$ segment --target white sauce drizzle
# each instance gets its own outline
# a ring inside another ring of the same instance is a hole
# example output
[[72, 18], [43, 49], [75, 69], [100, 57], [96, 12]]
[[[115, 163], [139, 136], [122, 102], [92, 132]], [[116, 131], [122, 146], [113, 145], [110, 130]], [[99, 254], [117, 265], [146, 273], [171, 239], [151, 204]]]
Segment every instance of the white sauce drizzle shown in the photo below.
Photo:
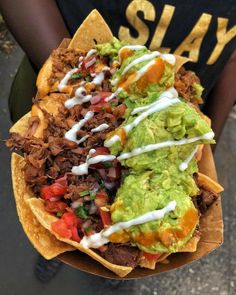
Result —
[[90, 236], [84, 236], [80, 243], [86, 248], [98, 248], [105, 244], [109, 242], [109, 236], [123, 229], [126, 229], [132, 226], [146, 223], [151, 221], [158, 220], [162, 218], [168, 213], [175, 210], [176, 206], [177, 205], [175, 200], [170, 202], [163, 208], [163, 209], [151, 211], [129, 221], [117, 223], [105, 229], [98, 233], [94, 234]]
[[75, 69], [70, 70], [64, 77], [60, 82], [58, 86], [59, 91], [63, 91], [64, 88], [68, 82], [71, 78], [73, 74], [75, 74], [78, 70], [78, 68], [73, 68]]
[[137, 148], [136, 148], [130, 152], [124, 153], [122, 154], [118, 157], [117, 158], [119, 161], [133, 157], [144, 153], [156, 150], [167, 147], [184, 145], [198, 141], [202, 139], [210, 140], [214, 138], [214, 132], [210, 132], [200, 136], [195, 137], [188, 139], [184, 139], [177, 141], [172, 140], [161, 142], [162, 143], [152, 144], [148, 145]]
[[65, 133], [65, 138], [71, 141], [73, 141], [79, 144], [80, 142], [80, 140], [77, 140], [77, 133], [86, 123], [88, 121], [94, 116], [94, 113], [90, 111], [89, 111], [85, 114], [84, 119], [83, 119], [74, 125], [73, 125], [71, 129]]
[[123, 89], [122, 88], [118, 88], [117, 90], [104, 100], [106, 101], [107, 102], [108, 102], [117, 96]]
[[94, 56], [90, 61], [86, 62], [86, 63], [85, 65], [86, 69], [93, 65], [96, 61], [96, 59]]
[[78, 104], [80, 104], [80, 105], [91, 100], [92, 96], [93, 95], [86, 95], [86, 89], [83, 87], [79, 87], [75, 92], [75, 97], [72, 98], [67, 100], [65, 103], [65, 107], [69, 109], [73, 107]]
[[146, 54], [134, 60], [128, 65], [126, 67], [121, 74], [121, 76], [123, 75], [133, 67], [134, 65], [144, 62], [144, 61], [153, 60], [155, 57], [160, 56], [160, 52], [155, 51], [150, 54]]
[[85, 57], [86, 60], [88, 58], [97, 52], [97, 50], [95, 49], [91, 49], [91, 51], [90, 49]]
[[190, 162], [194, 156], [198, 149], [198, 146], [196, 146], [187, 159], [179, 165], [179, 170], [181, 171], [185, 171], [187, 169]]
[[[125, 129], [126, 133], [128, 133], [142, 121], [153, 113], [158, 112], [167, 108], [181, 101], [177, 98], [171, 98], [171, 99], [165, 96], [164, 96], [157, 101], [145, 107], [146, 110], [146, 107], [147, 107], [147, 111], [142, 112], [139, 116], [138, 116], [129, 124], [123, 127]], [[115, 142], [120, 141], [120, 137], [117, 135], [115, 135], [110, 138], [110, 139], [105, 141], [104, 146], [109, 147], [111, 147]], [[140, 111], [140, 109], [136, 109], [133, 110], [137, 112], [137, 110]]]
[[125, 45], [127, 46], [123, 46], [122, 49], [121, 47], [118, 54], [119, 58], [119, 64], [121, 61], [120, 54], [122, 50], [126, 48], [129, 49], [133, 50], [134, 51], [145, 49], [146, 49], [146, 47], [142, 45]]
[[100, 72], [100, 73], [95, 76], [95, 78], [90, 82], [96, 85], [101, 85], [105, 77], [104, 72]]
[[161, 99], [165, 98], [174, 99], [172, 98], [176, 98], [178, 97], [178, 93], [173, 87], [171, 88], [170, 88], [166, 91], [162, 93], [159, 97], [156, 98], [159, 99], [151, 104], [141, 107], [134, 108], [132, 112], [130, 113], [133, 115], [146, 110], [149, 109], [153, 106], [159, 103], [160, 103]]
[[103, 124], [102, 124], [95, 128], [91, 129], [91, 132], [99, 132], [105, 130], [109, 128], [109, 125], [105, 123]]
[[89, 165], [96, 164], [102, 162], [111, 161], [115, 159], [116, 157], [113, 155], [99, 155], [91, 158], [91, 155], [97, 151], [93, 149], [90, 150], [85, 163], [81, 164], [78, 166], [73, 166], [71, 172], [76, 175], [81, 175], [88, 174], [88, 171]]

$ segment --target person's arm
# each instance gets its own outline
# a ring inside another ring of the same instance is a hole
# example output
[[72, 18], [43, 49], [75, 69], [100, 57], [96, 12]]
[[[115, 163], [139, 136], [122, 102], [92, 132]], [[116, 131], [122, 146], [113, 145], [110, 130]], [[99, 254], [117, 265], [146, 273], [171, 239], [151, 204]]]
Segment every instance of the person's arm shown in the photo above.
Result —
[[215, 133], [215, 138], [217, 142], [223, 129], [226, 120], [233, 106], [236, 101], [236, 50], [231, 56], [229, 60], [223, 70], [213, 90], [207, 99], [207, 101], [203, 111], [207, 115], [211, 118], [212, 122], [212, 128]]
[[70, 36], [56, 3], [54, 0], [0, 0], [0, 10], [10, 30], [13, 34], [17, 41], [37, 68], [40, 68], [49, 55], [51, 51], [59, 45], [63, 38], [70, 37]]

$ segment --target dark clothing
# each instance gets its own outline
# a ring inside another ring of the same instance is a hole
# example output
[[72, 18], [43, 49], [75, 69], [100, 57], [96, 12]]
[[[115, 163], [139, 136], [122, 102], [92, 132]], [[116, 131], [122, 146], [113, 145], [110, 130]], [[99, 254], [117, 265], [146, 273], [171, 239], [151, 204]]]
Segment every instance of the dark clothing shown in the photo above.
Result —
[[[145, 44], [152, 50], [156, 50], [160, 47], [165, 48], [170, 48], [170, 52], [191, 57], [195, 61], [188, 64], [187, 68], [194, 70], [198, 74], [205, 89], [204, 96], [209, 93], [227, 61], [232, 53], [236, 48], [236, 0], [197, 0], [190, 0], [186, 1], [176, 0], [154, 0], [152, 1], [140, 0], [129, 1], [125, 0], [120, 1], [112, 0], [56, 0], [70, 32], [73, 34], [92, 9], [96, 8], [106, 20], [114, 35], [121, 39], [125, 39], [130, 43]], [[157, 28], [157, 33], [154, 39], [153, 36]], [[218, 45], [223, 42], [223, 46]]]

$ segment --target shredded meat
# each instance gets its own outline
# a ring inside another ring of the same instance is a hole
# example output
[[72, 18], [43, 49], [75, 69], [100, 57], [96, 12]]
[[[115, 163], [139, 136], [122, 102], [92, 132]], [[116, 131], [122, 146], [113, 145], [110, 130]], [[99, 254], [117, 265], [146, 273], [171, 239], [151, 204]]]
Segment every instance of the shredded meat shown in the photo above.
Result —
[[107, 248], [105, 251], [101, 252], [101, 255], [108, 261], [112, 263], [125, 266], [129, 266], [133, 268], [137, 266], [139, 262], [140, 254], [141, 253], [139, 249], [131, 246], [127, 244], [115, 244], [109, 243]]
[[198, 78], [194, 72], [185, 70], [184, 66], [183, 68], [182, 66], [179, 71], [177, 73], [175, 79], [174, 87], [175, 87], [181, 97], [188, 101], [198, 105], [198, 104], [202, 103], [202, 99], [201, 98], [196, 96], [196, 92], [193, 86], [196, 82], [198, 85], [200, 82], [199, 78]]
[[52, 65], [52, 74], [48, 82], [50, 86], [53, 86], [55, 82], [62, 79], [69, 70], [78, 66], [79, 61], [79, 57], [84, 54], [84, 53], [85, 52], [72, 49], [59, 48], [55, 50], [54, 50], [51, 56], [52, 60], [53, 60]]
[[194, 177], [195, 181], [200, 189], [200, 191], [198, 195], [193, 197], [193, 202], [195, 206], [199, 211], [200, 213], [204, 214], [213, 203], [219, 196], [219, 195], [211, 191], [210, 191], [201, 185], [201, 183], [199, 183], [197, 175], [194, 175]]
[[193, 197], [193, 201], [195, 206], [200, 212], [200, 213], [204, 214], [212, 204], [218, 197], [218, 194], [216, 194], [213, 192], [207, 190], [203, 188], [201, 188], [198, 196]]

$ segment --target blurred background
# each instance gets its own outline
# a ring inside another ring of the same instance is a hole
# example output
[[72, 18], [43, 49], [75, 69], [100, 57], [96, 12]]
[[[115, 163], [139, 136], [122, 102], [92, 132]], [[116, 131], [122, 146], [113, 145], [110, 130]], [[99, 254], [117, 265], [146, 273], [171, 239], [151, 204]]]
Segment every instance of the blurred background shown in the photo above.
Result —
[[218, 144], [215, 154], [215, 159], [220, 183], [226, 188], [222, 196], [224, 220], [224, 244], [213, 253], [197, 262], [172, 272], [154, 277], [135, 281], [131, 284], [120, 285], [107, 283], [105, 279], [93, 276], [63, 265], [56, 277], [46, 284], [40, 283], [34, 275], [34, 265], [38, 255], [24, 234], [16, 214], [15, 205], [12, 191], [10, 169], [10, 154], [5, 145], [5, 141], [8, 137], [8, 130], [11, 125], [8, 112], [8, 97], [11, 85], [18, 66], [23, 56], [23, 53], [6, 28], [3, 20], [0, 15], [0, 125], [0, 232], [0, 295], [14, 295], [22, 294], [26, 295], [51, 294], [88, 294], [132, 294], [141, 295], [179, 294], [183, 295], [192, 294], [214, 294], [227, 295], [236, 294], [236, 198], [236, 184], [235, 180], [236, 174], [236, 108], [232, 110], [224, 129], [221, 139]]

